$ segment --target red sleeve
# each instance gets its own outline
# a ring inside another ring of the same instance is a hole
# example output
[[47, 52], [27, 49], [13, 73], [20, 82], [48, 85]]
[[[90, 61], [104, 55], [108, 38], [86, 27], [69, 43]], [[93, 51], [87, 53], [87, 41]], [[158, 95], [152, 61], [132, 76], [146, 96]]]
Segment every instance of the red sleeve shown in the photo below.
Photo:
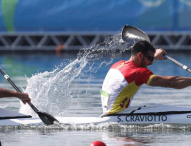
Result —
[[145, 68], [140, 68], [138, 69], [137, 69], [135, 82], [136, 84], [136, 85], [140, 86], [142, 84], [146, 84], [149, 79], [152, 74], [153, 76], [153, 71], [152, 73], [149, 69]]

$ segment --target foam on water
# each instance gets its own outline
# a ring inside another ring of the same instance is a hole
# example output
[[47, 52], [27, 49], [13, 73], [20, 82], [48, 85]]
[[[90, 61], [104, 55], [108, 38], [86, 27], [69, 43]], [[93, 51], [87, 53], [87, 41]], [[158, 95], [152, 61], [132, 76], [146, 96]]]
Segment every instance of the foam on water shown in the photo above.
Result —
[[86, 130], [97, 131], [97, 130], [102, 131], [108, 131], [132, 132], [130, 133], [137, 132], [159, 132], [163, 133], [168, 132], [176, 132], [174, 131], [183, 132], [190, 132], [191, 130], [191, 125], [170, 124], [162, 124], [164, 123], [159, 124], [141, 125], [121, 125], [117, 123], [111, 122], [107, 123], [95, 124], [84, 124], [80, 125], [70, 124], [58, 124], [46, 126], [47, 125], [16, 125], [0, 126], [0, 130], [6, 130], [10, 129], [15, 130], [67, 130], [82, 131]]
[[[72, 87], [75, 83], [74, 84], [75, 79], [86, 79], [87, 81], [92, 78], [97, 71], [101, 66], [110, 64], [116, 56], [128, 49], [127, 45], [121, 42], [121, 35], [119, 34], [112, 37], [108, 37], [105, 41], [100, 44], [97, 44], [88, 48], [84, 48], [78, 53], [77, 58], [66, 65], [63, 63], [51, 71], [47, 71], [42, 73], [38, 73], [27, 79], [27, 86], [25, 92], [27, 92], [32, 100], [32, 102], [40, 111], [44, 111], [51, 114], [55, 116], [63, 116], [67, 113], [67, 109], [71, 107], [73, 104], [78, 105], [77, 99], [81, 96], [84, 96], [79, 91], [75, 91]], [[35, 117], [36, 115], [31, 108], [27, 105], [22, 104], [21, 107], [20, 112], [24, 114], [29, 114]], [[111, 57], [109, 61], [104, 60], [104, 56], [109, 54]], [[101, 59], [103, 63], [97, 64], [96, 61]]]

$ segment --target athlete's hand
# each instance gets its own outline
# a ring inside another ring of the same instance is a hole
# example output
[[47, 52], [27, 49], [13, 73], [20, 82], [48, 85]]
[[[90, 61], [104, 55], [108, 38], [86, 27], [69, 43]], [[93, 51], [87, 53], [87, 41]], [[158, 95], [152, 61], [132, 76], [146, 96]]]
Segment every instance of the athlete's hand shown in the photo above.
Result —
[[19, 93], [18, 91], [18, 95], [17, 98], [18, 98], [25, 104], [31, 102], [31, 100], [28, 95], [27, 93]]
[[155, 60], [165, 60], [164, 54], [165, 56], [167, 53], [164, 49], [160, 48], [161, 49], [156, 49], [155, 56], [154, 54]]

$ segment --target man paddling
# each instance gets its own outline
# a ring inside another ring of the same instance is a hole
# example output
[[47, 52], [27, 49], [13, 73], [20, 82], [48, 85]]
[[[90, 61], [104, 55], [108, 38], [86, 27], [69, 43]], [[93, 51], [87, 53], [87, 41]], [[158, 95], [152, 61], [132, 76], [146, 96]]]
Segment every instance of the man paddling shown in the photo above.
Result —
[[145, 41], [138, 41], [131, 49], [131, 58], [127, 61], [120, 61], [112, 65], [106, 76], [102, 86], [102, 90], [100, 91], [101, 95], [102, 102], [103, 114], [104, 115], [119, 113], [125, 113], [125, 109], [129, 107], [134, 96], [142, 84], [146, 84], [152, 86], [168, 87], [178, 89], [184, 88], [191, 85], [191, 78], [172, 76], [162, 76], [156, 75], [146, 67], [152, 65], [154, 60], [165, 60], [164, 55], [168, 53], [162, 49], [155, 49], [149, 42]]
[[0, 98], [9, 97], [15, 97], [19, 99], [25, 104], [28, 102], [32, 101], [31, 100], [28, 95], [27, 93], [22, 93], [9, 90], [1, 88], [0, 89]]

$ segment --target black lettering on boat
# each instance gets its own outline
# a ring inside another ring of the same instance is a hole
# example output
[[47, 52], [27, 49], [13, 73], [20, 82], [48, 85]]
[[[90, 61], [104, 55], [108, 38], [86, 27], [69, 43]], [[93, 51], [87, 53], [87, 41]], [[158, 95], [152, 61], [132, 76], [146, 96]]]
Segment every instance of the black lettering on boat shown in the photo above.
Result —
[[167, 116], [166, 115], [162, 115], [162, 121], [166, 121], [167, 120]]
[[187, 118], [191, 118], [191, 115], [187, 115]]
[[154, 115], [154, 121], [156, 121], [156, 115]]
[[135, 121], [140, 121], [139, 116], [138, 114], [135, 119]]
[[[148, 122], [146, 121], [150, 122], [154, 122], [159, 121], [157, 122], [163, 121], [167, 121], [168, 117], [165, 115], [136, 115], [136, 118], [134, 115], [133, 118], [131, 116], [131, 123], [133, 121], [138, 122], [136, 121], [143, 122]], [[191, 114], [190, 117], [191, 119]]]
[[131, 116], [131, 123], [133, 121], [134, 123], [134, 116]]
[[130, 116], [126, 116], [125, 120], [128, 122], [129, 122], [128, 117]]
[[161, 120], [161, 116], [159, 114], [159, 122]]
[[148, 121], [153, 121], [153, 116], [151, 115], [148, 116]]
[[[125, 116], [117, 116], [117, 122], [121, 122], [119, 123], [126, 122], [138, 122], [136, 123], [141, 122], [163, 122], [168, 120], [168, 119], [167, 115], [127, 115]], [[187, 118], [191, 118], [191, 115], [187, 115]]]
[[121, 120], [120, 116], [117, 116], [118, 121], [116, 122], [121, 122]]
[[145, 117], [144, 115], [140, 115], [141, 122], [142, 121], [144, 121]]

